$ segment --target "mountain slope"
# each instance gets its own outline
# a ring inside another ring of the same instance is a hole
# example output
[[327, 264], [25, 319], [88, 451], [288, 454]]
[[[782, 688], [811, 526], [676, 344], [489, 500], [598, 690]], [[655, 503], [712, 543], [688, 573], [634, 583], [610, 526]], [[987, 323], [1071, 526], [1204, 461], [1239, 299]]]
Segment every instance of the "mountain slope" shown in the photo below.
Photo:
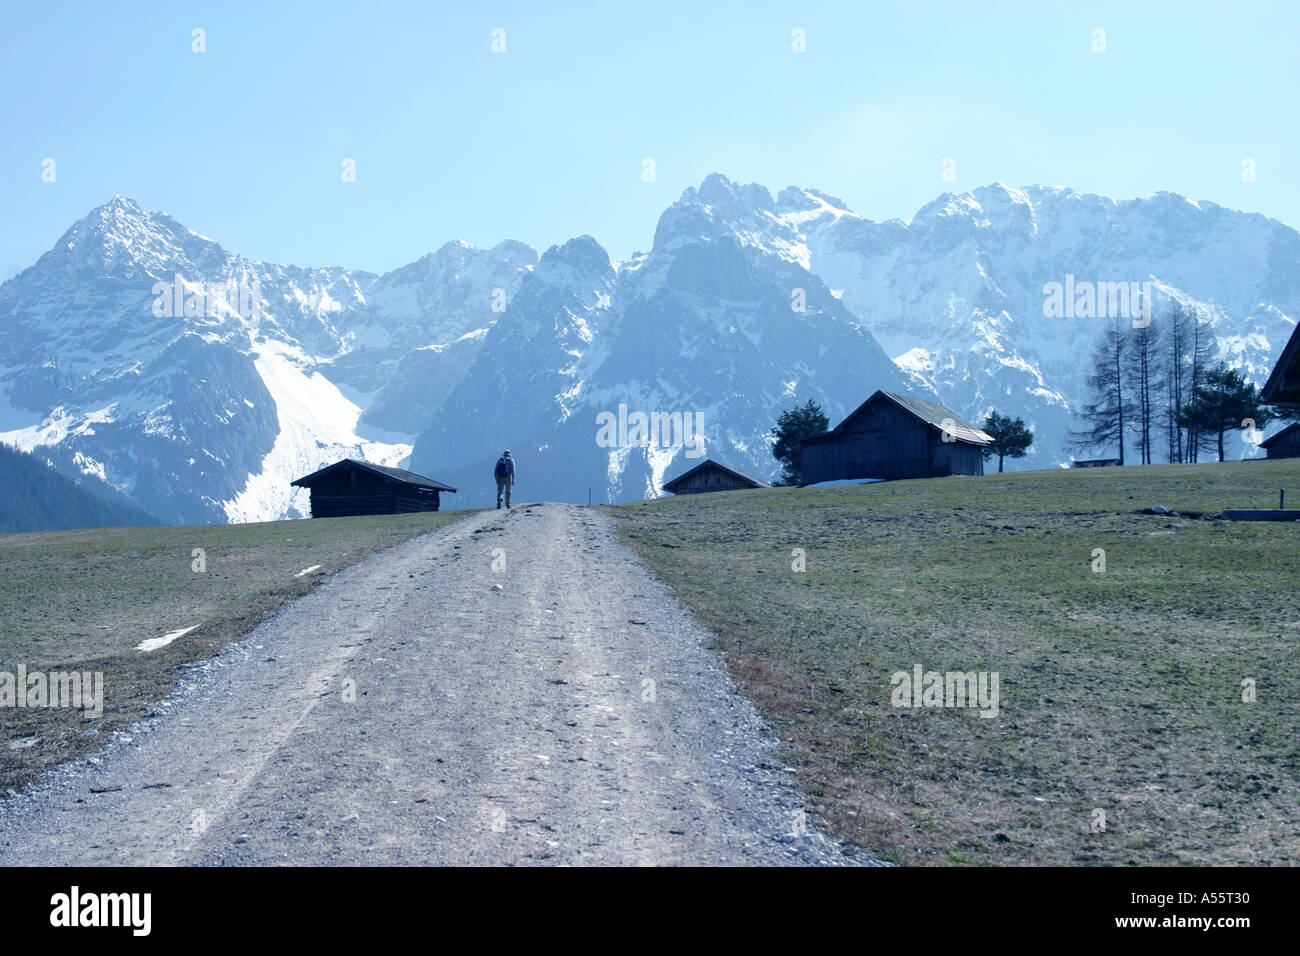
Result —
[[[457, 346], [444, 340], [485, 325], [494, 287], [513, 288], [530, 262], [531, 251], [516, 242], [484, 254], [464, 246], [444, 250], [385, 277], [335, 268], [309, 269], [244, 260], [161, 213], [147, 213], [132, 201], [117, 196], [70, 228], [50, 252], [0, 288], [4, 362], [0, 374], [0, 440], [27, 452], [38, 448], [68, 474], [95, 474], [167, 523], [260, 520], [308, 514], [307, 495], [287, 483], [327, 461], [349, 455], [395, 465], [410, 453], [409, 435], [419, 423], [378, 415], [390, 427], [360, 425], [361, 412], [374, 396], [400, 406], [396, 374], [404, 357], [423, 347]], [[482, 308], [427, 310], [427, 285], [446, 298], [460, 281], [462, 298], [482, 301]], [[458, 348], [471, 352], [472, 334]], [[388, 307], [372, 306], [369, 293]]]
[[[588, 236], [549, 250], [525, 281], [500, 322], [488, 332], [476, 362], [416, 441], [411, 466], [462, 488], [466, 505], [491, 503], [491, 461], [507, 446], [519, 460], [521, 496], [578, 500], [621, 501], [657, 495], [664, 480], [708, 455], [743, 469], [770, 476], [776, 469], [766, 438], [780, 410], [810, 397], [832, 410], [849, 411], [866, 389], [883, 388], [933, 395], [929, 387], [900, 371], [817, 277], [766, 244], [742, 244], [720, 222], [747, 201], [773, 205], [763, 187], [737, 187], [716, 176], [699, 193], [692, 189], [662, 217], [651, 253], [618, 265]], [[620, 421], [637, 414], [669, 416], [669, 435], [601, 434], [602, 415]]]
[[492, 502], [491, 462], [508, 446], [520, 461], [520, 494], [533, 499], [621, 501], [659, 494], [662, 482], [708, 455], [764, 478], [777, 475], [767, 436], [779, 411], [813, 398], [835, 423], [878, 387], [934, 399], [977, 422], [991, 409], [1026, 418], [1037, 438], [1025, 467], [1065, 463], [1073, 410], [1086, 398], [1087, 357], [1107, 318], [1063, 318], [1044, 306], [1051, 283], [1150, 283], [1157, 324], [1175, 299], [1215, 326], [1217, 356], [1262, 383], [1300, 314], [1300, 234], [1281, 223], [1164, 193], [1122, 202], [1056, 187], [995, 185], [935, 199], [907, 221], [872, 222], [826, 192], [790, 187], [777, 195], [712, 174], [661, 214], [651, 252], [618, 263], [589, 235], [556, 245], [542, 255], [512, 240], [482, 251], [458, 240], [383, 276], [340, 268], [302, 268], [244, 259], [166, 216], [118, 196], [74, 225], [37, 263], [0, 287], [0, 442], [47, 458], [67, 476], [93, 478], [168, 523], [265, 520], [307, 514], [307, 496], [288, 482], [344, 455], [408, 466], [464, 489], [458, 506]]
[[1108, 320], [1103, 317], [1049, 317], [1043, 313], [1048, 283], [1150, 283], [1157, 329], [1173, 299], [1214, 325], [1218, 356], [1262, 385], [1300, 314], [1300, 234], [1279, 222], [1166, 193], [1122, 202], [1054, 187], [1015, 188], [997, 184], [962, 195], [944, 195], [920, 210], [910, 222], [873, 222], [850, 212], [841, 201], [815, 191], [788, 189], [780, 195], [780, 216], [803, 234], [811, 269], [842, 294], [845, 302], [903, 367], [922, 375], [957, 412], [979, 421], [992, 408], [1023, 416], [1036, 430], [1036, 442], [1025, 468], [1069, 459], [1064, 441], [1072, 413], [1086, 398], [1087, 356]]
[[[120, 499], [114, 500], [111, 489], [103, 486], [94, 491], [75, 482], [42, 460], [0, 444], [0, 532], [26, 532], [101, 527], [156, 525], [158, 520]], [[94, 484], [94, 478], [86, 478], [85, 484]]]

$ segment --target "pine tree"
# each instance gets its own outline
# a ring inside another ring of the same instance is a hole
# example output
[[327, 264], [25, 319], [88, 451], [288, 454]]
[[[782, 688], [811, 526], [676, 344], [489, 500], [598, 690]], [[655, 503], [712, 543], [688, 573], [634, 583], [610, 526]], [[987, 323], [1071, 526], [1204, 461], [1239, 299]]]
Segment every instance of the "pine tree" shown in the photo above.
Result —
[[1206, 436], [1216, 437], [1218, 461], [1223, 462], [1225, 457], [1224, 437], [1227, 430], [1243, 428], [1248, 420], [1253, 421], [1256, 428], [1261, 428], [1274, 418], [1273, 412], [1260, 403], [1258, 390], [1236, 370], [1221, 364], [1207, 371], [1204, 383], [1195, 390], [1193, 401], [1183, 410], [1183, 420], [1189, 427]]
[[91, 527], [157, 525], [157, 519], [128, 504], [108, 501], [59, 472], [44, 460], [0, 443], [0, 532], [43, 531]]
[[1020, 418], [1011, 418], [993, 411], [985, 419], [982, 429], [993, 438], [993, 443], [983, 449], [983, 456], [986, 461], [995, 454], [998, 456], [998, 472], [1002, 474], [1004, 457], [1023, 458], [1033, 441], [1032, 433]]
[[781, 413], [771, 433], [773, 439], [772, 454], [783, 465], [780, 483], [790, 485], [799, 484], [802, 479], [802, 448], [801, 439], [828, 431], [829, 421], [815, 402], [810, 399], [803, 405]]

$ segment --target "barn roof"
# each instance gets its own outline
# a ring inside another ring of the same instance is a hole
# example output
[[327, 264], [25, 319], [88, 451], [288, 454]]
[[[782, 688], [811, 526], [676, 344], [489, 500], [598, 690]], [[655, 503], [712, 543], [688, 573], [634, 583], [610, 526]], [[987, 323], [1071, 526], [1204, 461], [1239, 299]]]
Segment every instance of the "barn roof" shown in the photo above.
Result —
[[772, 487], [768, 482], [722, 464], [710, 459], [705, 460], [681, 475], [663, 484], [662, 488], [667, 491], [673, 491], [674, 487], [686, 479], [707, 467], [723, 472], [752, 487]]
[[1300, 429], [1300, 422], [1289, 425], [1280, 431], [1260, 442], [1260, 447], [1267, 449], [1277, 442], [1285, 436], [1293, 436], [1295, 432]]
[[1270, 375], [1261, 392], [1262, 401], [1269, 404], [1300, 406], [1300, 325], [1296, 326], [1284, 348], [1276, 366]]
[[315, 481], [338, 470], [351, 467], [370, 472], [395, 482], [415, 487], [455, 493], [456, 489], [447, 485], [403, 469], [373, 464], [362, 460], [347, 458], [291, 482], [293, 486], [308, 487]]
[[854, 418], [879, 399], [890, 401], [921, 421], [941, 431], [947, 431], [955, 441], [981, 446], [993, 443], [993, 438], [973, 424], [941, 404], [905, 395], [878, 390], [830, 431], [804, 440], [809, 441], [826, 440], [840, 435]]

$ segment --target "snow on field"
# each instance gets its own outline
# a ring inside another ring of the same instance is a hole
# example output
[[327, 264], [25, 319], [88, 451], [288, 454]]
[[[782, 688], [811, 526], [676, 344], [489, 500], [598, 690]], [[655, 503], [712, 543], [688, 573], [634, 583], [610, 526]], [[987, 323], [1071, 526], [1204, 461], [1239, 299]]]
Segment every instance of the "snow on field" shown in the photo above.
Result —
[[188, 627], [176, 630], [167, 633], [161, 637], [157, 638], [146, 639], [139, 644], [136, 649], [142, 652], [148, 652], [156, 650], [169, 644], [180, 637], [196, 629], [198, 625]]
[[337, 387], [318, 372], [303, 369], [308, 357], [297, 348], [270, 339], [254, 343], [255, 367], [276, 404], [280, 431], [271, 452], [263, 459], [261, 472], [250, 476], [243, 490], [235, 498], [221, 503], [231, 523], [275, 520], [310, 516], [309, 491], [289, 485], [292, 481], [345, 457], [360, 458], [375, 464], [395, 465], [410, 455], [410, 444], [369, 441], [356, 434], [361, 408], [343, 395]]

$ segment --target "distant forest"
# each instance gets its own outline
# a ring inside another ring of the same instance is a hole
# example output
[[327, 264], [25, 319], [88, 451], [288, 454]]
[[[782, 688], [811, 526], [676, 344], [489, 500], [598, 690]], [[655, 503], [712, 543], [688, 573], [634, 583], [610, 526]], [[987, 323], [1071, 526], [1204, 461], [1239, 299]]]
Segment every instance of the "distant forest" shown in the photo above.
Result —
[[108, 501], [97, 493], [81, 486], [40, 459], [0, 443], [0, 532], [48, 531], [96, 527], [158, 525], [159, 521], [144, 511], [125, 503]]

